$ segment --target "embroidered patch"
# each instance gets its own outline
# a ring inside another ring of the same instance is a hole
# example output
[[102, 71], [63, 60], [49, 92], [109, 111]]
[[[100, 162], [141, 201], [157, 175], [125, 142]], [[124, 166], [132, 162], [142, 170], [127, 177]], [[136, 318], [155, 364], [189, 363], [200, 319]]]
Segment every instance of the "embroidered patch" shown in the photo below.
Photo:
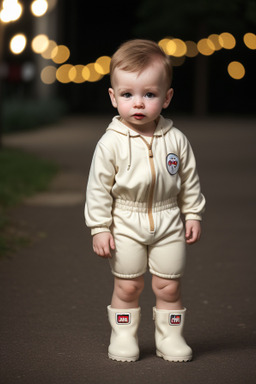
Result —
[[130, 313], [117, 313], [116, 316], [116, 323], [119, 324], [130, 324]]
[[168, 172], [172, 175], [174, 175], [178, 172], [179, 166], [179, 160], [178, 156], [172, 153], [171, 153], [167, 155], [166, 162]]
[[177, 326], [181, 324], [181, 315], [178, 315], [170, 314], [169, 323], [171, 325]]

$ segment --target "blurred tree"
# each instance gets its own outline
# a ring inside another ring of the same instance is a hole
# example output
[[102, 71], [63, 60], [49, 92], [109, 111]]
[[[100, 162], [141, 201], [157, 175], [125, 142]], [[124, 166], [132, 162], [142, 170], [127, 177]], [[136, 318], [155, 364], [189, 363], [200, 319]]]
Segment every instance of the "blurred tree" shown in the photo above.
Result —
[[[159, 40], [168, 36], [177, 37], [196, 41], [213, 33], [229, 32], [232, 33], [243, 33], [255, 27], [256, 23], [256, 0], [216, 0], [212, 1], [206, 0], [141, 0], [137, 12], [137, 23], [134, 28], [134, 32], [137, 36]], [[196, 58], [195, 77], [194, 100], [194, 112], [198, 115], [202, 115], [207, 113], [207, 97], [208, 89], [207, 84], [208, 72], [207, 67], [208, 58], [199, 54]]]

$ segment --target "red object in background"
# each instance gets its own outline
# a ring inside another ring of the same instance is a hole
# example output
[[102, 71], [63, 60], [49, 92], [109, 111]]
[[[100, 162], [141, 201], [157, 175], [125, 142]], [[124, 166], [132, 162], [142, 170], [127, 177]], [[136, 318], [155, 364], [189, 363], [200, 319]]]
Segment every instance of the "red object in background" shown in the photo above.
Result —
[[7, 80], [11, 82], [20, 82], [21, 80], [21, 65], [19, 64], [9, 64], [8, 67], [8, 73]]

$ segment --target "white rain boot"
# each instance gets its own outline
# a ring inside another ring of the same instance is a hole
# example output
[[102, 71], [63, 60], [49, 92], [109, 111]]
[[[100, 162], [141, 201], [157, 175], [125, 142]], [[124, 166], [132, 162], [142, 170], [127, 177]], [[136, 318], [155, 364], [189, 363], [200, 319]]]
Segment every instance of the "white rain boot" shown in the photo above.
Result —
[[185, 316], [186, 309], [173, 311], [169, 310], [160, 310], [155, 307], [153, 309], [153, 318], [155, 321], [155, 332], [156, 352], [157, 356], [169, 361], [176, 362], [186, 362], [192, 360], [192, 352], [191, 348], [187, 345], [185, 340], [183, 336], [183, 331]]
[[108, 355], [110, 359], [125, 362], [131, 362], [135, 361], [139, 359], [139, 350], [137, 333], [140, 320], [141, 308], [125, 309], [114, 309], [108, 306], [108, 316], [110, 324], [112, 328], [110, 343], [108, 350]]

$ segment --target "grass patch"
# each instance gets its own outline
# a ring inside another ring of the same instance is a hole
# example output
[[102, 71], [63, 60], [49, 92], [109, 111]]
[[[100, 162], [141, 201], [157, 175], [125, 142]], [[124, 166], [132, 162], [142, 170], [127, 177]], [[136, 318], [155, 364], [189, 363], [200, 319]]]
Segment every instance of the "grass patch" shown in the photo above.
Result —
[[48, 99], [44, 100], [15, 98], [4, 98], [6, 99], [3, 103], [2, 111], [3, 125], [4, 131], [9, 133], [10, 132], [25, 131], [41, 127], [44, 125], [55, 123], [59, 121], [68, 111], [67, 105], [63, 100], [59, 99]]
[[9, 231], [8, 208], [9, 208], [21, 202], [24, 198], [46, 189], [53, 177], [57, 172], [57, 166], [45, 160], [43, 160], [34, 155], [15, 149], [4, 148], [0, 150], [0, 255], [3, 254], [10, 249], [12, 243], [24, 242], [22, 238], [15, 238], [15, 231]]

